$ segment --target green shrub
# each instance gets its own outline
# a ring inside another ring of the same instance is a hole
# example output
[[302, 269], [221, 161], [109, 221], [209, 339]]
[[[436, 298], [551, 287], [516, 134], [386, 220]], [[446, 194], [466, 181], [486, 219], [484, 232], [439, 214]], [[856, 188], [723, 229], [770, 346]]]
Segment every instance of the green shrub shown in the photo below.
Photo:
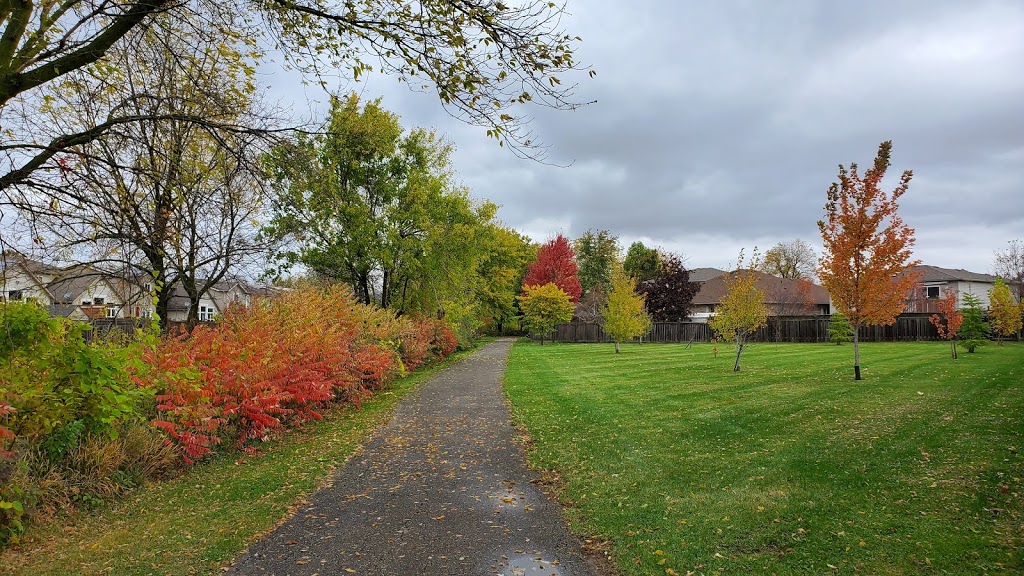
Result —
[[[123, 429], [131, 424], [144, 425], [141, 416], [145, 406], [152, 404], [152, 391], [133, 382], [132, 369], [138, 365], [138, 352], [134, 347], [109, 344], [87, 344], [82, 335], [85, 325], [58, 318], [51, 318], [42, 307], [30, 303], [9, 303], [0, 309], [0, 444], [0, 458], [4, 459], [0, 475], [0, 542], [22, 530], [22, 519], [29, 509], [48, 506], [55, 486], [65, 486], [69, 459], [89, 443], [114, 443]], [[112, 473], [108, 466], [93, 471], [81, 470], [83, 478], [93, 473], [98, 480]], [[105, 445], [107, 451], [117, 452], [109, 445]]]

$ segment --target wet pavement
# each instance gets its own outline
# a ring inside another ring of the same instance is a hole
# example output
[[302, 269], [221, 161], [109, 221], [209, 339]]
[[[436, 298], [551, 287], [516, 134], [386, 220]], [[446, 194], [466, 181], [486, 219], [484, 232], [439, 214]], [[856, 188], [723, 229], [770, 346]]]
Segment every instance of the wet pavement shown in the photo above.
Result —
[[592, 576], [597, 572], [584, 556], [579, 539], [568, 534], [558, 505], [537, 488], [535, 474], [526, 468], [520, 448], [513, 441], [514, 433], [500, 387], [511, 340], [499, 340], [454, 366], [434, 376], [417, 391], [402, 401], [390, 423], [376, 434], [364, 449], [336, 472], [331, 485], [311, 495], [291, 519], [253, 545], [225, 573], [258, 576], [397, 575], [414, 574], [536, 576]]

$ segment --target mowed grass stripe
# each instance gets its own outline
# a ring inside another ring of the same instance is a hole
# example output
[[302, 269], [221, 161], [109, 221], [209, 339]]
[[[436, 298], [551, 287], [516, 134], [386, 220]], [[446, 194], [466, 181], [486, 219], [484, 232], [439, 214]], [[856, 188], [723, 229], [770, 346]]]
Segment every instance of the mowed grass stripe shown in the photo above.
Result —
[[861, 349], [865, 381], [853, 382], [851, 346], [780, 344], [754, 344], [743, 355], [743, 373], [731, 373], [732, 349], [723, 345], [715, 359], [709, 345], [631, 345], [615, 356], [610, 345], [519, 344], [513, 349], [505, 384], [516, 417], [533, 436], [532, 463], [560, 473], [572, 523], [581, 534], [608, 537], [626, 574], [709, 572], [804, 574], [859, 571], [878, 574], [937, 573], [1016, 573], [1024, 569], [1020, 555], [1024, 487], [1020, 453], [1024, 448], [1024, 346], [990, 346], [952, 362], [946, 343], [864, 344]]

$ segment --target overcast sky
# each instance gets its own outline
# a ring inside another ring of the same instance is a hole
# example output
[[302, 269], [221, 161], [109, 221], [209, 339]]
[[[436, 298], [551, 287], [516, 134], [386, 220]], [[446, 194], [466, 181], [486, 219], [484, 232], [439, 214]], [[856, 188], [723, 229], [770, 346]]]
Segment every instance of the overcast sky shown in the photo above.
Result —
[[[816, 0], [697, 2], [673, 0], [569, 0], [567, 30], [583, 37], [576, 58], [597, 71], [596, 79], [579, 73], [578, 99], [597, 103], [572, 112], [535, 111], [534, 131], [549, 147], [549, 162], [570, 167], [555, 167], [518, 159], [474, 128], [447, 117], [434, 94], [411, 92], [390, 77], [338, 86], [383, 99], [383, 106], [400, 114], [404, 125], [435, 127], [456, 143], [455, 167], [474, 196], [501, 204], [500, 219], [539, 242], [561, 233], [574, 238], [589, 229], [606, 229], [619, 236], [624, 248], [636, 239], [686, 255], [688, 267], [730, 267], [740, 248], [766, 247], [798, 237], [820, 247], [816, 221], [822, 217], [825, 194], [841, 163], [869, 166], [881, 140], [894, 140], [892, 180], [904, 169], [914, 170], [913, 182], [900, 207], [905, 221], [917, 231], [916, 257], [928, 264], [991, 273], [993, 251], [1015, 238], [1024, 239], [1024, 2], [901, 1], [823, 2]], [[293, 79], [264, 66], [273, 96], [301, 116], [326, 98], [318, 89], [301, 90]]]

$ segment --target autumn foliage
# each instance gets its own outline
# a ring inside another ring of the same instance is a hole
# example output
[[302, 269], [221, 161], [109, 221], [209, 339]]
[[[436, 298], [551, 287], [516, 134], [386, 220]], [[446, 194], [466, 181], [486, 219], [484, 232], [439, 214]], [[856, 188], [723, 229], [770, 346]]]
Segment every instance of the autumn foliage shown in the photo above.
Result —
[[953, 290], [946, 290], [943, 298], [938, 301], [937, 306], [942, 315], [936, 314], [930, 316], [929, 321], [937, 328], [939, 336], [944, 339], [950, 340], [951, 344], [951, 352], [953, 360], [957, 358], [956, 343], [955, 339], [960, 329], [964, 319], [963, 315], [957, 308], [957, 292]]
[[546, 335], [551, 333], [559, 323], [569, 322], [572, 318], [574, 309], [570, 296], [553, 283], [549, 283], [538, 286], [525, 285], [523, 294], [516, 298], [523, 313], [523, 323], [527, 329], [540, 336], [542, 346]]
[[862, 176], [854, 162], [848, 170], [840, 164], [838, 181], [829, 188], [825, 207], [826, 218], [818, 223], [825, 247], [817, 274], [837, 307], [849, 320], [854, 332], [855, 378], [860, 379], [858, 335], [860, 326], [892, 324], [903, 310], [905, 294], [916, 284], [918, 276], [907, 272], [908, 268], [920, 262], [910, 260], [914, 243], [914, 230], [906, 225], [898, 214], [898, 200], [908, 189], [912, 174], [909, 170], [903, 173], [896, 188], [889, 194], [881, 190], [880, 185], [890, 164], [891, 140], [881, 143], [873, 166]]
[[275, 299], [255, 302], [252, 306], [231, 308], [215, 327], [200, 326], [189, 335], [165, 340], [146, 356], [151, 380], [142, 384], [156, 387], [159, 417], [153, 422], [179, 446], [186, 461], [193, 461], [211, 452], [214, 446], [229, 438], [241, 449], [266, 438], [272, 431], [321, 417], [321, 410], [331, 402], [361, 403], [372, 391], [382, 388], [403, 371], [449, 355], [457, 346], [451, 329], [439, 321], [396, 318], [392, 313], [358, 303], [348, 289], [319, 290], [302, 288]]
[[999, 343], [1002, 344], [1002, 338], [1012, 336], [1022, 328], [1022, 316], [1024, 316], [1024, 303], [1016, 303], [1009, 287], [1002, 278], [997, 278], [995, 285], [989, 295], [989, 311], [992, 331], [996, 333]]
[[758, 275], [753, 271], [758, 267], [759, 260], [756, 248], [748, 269], [744, 267], [742, 250], [735, 271], [722, 276], [726, 288], [726, 292], [709, 323], [711, 328], [722, 340], [735, 342], [736, 354], [733, 370], [740, 371], [740, 358], [748, 336], [757, 329], [766, 325], [768, 312], [764, 294], [757, 286]]
[[551, 282], [568, 295], [573, 303], [577, 302], [581, 296], [582, 290], [574, 252], [568, 240], [559, 234], [556, 238], [541, 246], [538, 250], [536, 260], [530, 264], [523, 282], [523, 286], [542, 286]]

